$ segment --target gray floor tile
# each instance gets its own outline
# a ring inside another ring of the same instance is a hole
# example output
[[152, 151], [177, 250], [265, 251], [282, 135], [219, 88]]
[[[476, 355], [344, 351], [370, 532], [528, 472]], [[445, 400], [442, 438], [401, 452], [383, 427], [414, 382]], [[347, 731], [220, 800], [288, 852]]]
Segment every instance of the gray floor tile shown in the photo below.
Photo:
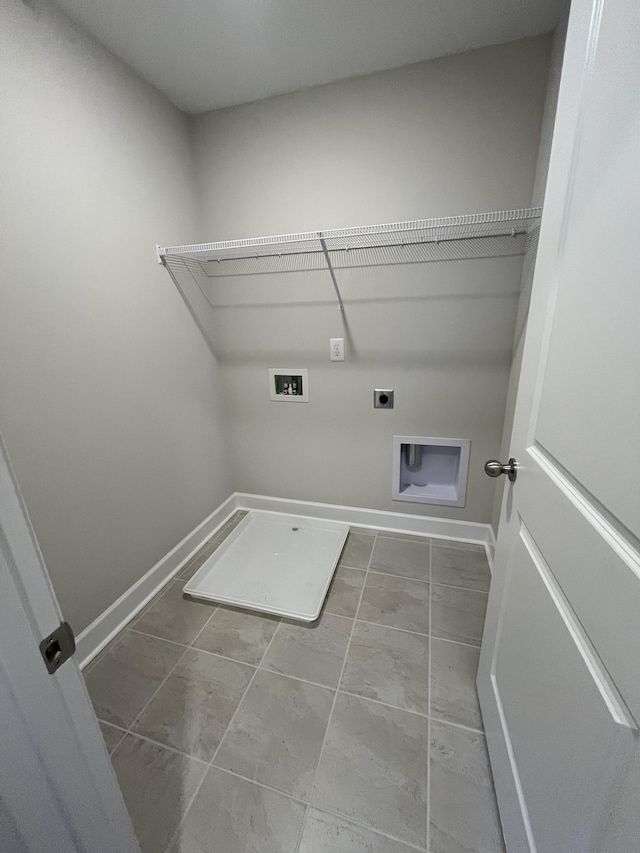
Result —
[[477, 543], [464, 542], [453, 539], [433, 539], [432, 543], [440, 547], [451, 547], [471, 551], [475, 551], [484, 554], [486, 554], [485, 546], [481, 544]]
[[359, 533], [349, 533], [348, 537], [339, 562], [339, 566], [347, 566], [353, 568], [367, 569], [375, 541], [375, 535]]
[[434, 582], [484, 591], [488, 591], [490, 582], [490, 572], [486, 552], [482, 551], [432, 545], [432, 552], [431, 577]]
[[123, 629], [103, 648], [95, 655], [91, 661], [82, 668], [82, 674], [86, 681], [86, 679], [90, 671], [101, 661], [123, 636], [125, 629]]
[[185, 581], [189, 580], [195, 573], [217, 549], [222, 542], [213, 540], [204, 545], [197, 553], [183, 568], [179, 574], [178, 578]]
[[358, 822], [423, 848], [426, 839], [428, 722], [427, 718], [355, 697], [339, 693], [321, 758], [312, 799], [313, 804], [341, 814]]
[[479, 645], [481, 640], [487, 603], [487, 595], [483, 592], [456, 588], [432, 583], [431, 588], [431, 635], [462, 642]]
[[133, 728], [137, 732], [206, 761], [211, 759], [255, 671], [252, 667], [194, 649], [188, 651], [162, 686]]
[[356, 825], [344, 819], [339, 818], [311, 807], [307, 816], [299, 853], [414, 853], [416, 847], [409, 847], [405, 844]]
[[298, 838], [305, 811], [304, 804], [220, 770], [212, 766], [198, 793], [170, 853], [295, 853]]
[[113, 753], [112, 761], [141, 849], [142, 853], [160, 853], [165, 850], [173, 837], [183, 816], [207, 769], [205, 764], [128, 734]]
[[379, 536], [376, 541], [370, 565], [370, 570], [409, 577], [425, 581], [429, 581], [430, 551], [430, 544], [428, 540], [424, 543], [410, 540], [403, 540], [391, 537]]
[[237, 527], [247, 514], [247, 511], [237, 511], [215, 534], [212, 538], [218, 541], [222, 541]]
[[279, 623], [279, 618], [220, 606], [207, 626], [193, 643], [195, 647], [254, 665], [259, 664]]
[[183, 596], [184, 581], [174, 580], [169, 584], [161, 597], [150, 607], [131, 625], [132, 629], [188, 645], [193, 641], [215, 611], [215, 605], [205, 603]]
[[116, 747], [124, 737], [125, 732], [100, 720], [99, 723], [100, 729], [103, 736], [108, 753], [111, 754]]
[[418, 542], [424, 544], [428, 544], [432, 541], [430, 537], [416, 534], [410, 534], [391, 531], [381, 531], [379, 535], [384, 537], [397, 539], [401, 540]]
[[430, 846], [432, 853], [503, 853], [504, 848], [484, 736], [442, 723], [432, 722], [431, 737], [431, 813]]
[[336, 571], [322, 612], [349, 617], [355, 617], [361, 592], [366, 576], [364, 571], [339, 566]]
[[358, 613], [358, 619], [374, 622], [411, 631], [429, 634], [429, 584], [424, 582], [377, 573], [369, 572], [367, 578], [363, 595]]
[[104, 657], [87, 673], [85, 680], [96, 714], [100, 719], [128, 729], [185, 651], [184, 647], [155, 638], [126, 631]]
[[382, 626], [356, 622], [340, 687], [346, 691], [402, 708], [428, 714], [428, 682], [429, 638]]
[[378, 533], [378, 530], [375, 528], [362, 527], [350, 525], [349, 529], [352, 534], [360, 534], [374, 536]]
[[435, 638], [431, 641], [431, 716], [481, 730], [482, 722], [476, 687], [476, 679], [479, 657], [479, 649]]
[[261, 665], [262, 668], [325, 685], [333, 688], [337, 687], [353, 623], [352, 619], [327, 614], [323, 614], [319, 620], [309, 625], [303, 625], [284, 622], [280, 625]]
[[239, 710], [221, 744], [214, 763], [219, 766], [301, 798], [307, 797], [311, 787], [333, 699], [333, 691], [266, 671], [259, 671], [241, 704]]

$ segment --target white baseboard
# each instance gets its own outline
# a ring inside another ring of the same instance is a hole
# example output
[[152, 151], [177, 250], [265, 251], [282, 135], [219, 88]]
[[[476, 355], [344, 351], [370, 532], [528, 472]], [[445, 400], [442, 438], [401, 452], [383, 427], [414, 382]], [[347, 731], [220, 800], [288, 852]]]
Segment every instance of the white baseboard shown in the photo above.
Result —
[[77, 658], [80, 667], [84, 668], [111, 640], [186, 563], [202, 546], [228, 519], [235, 512], [237, 503], [234, 493], [135, 583], [76, 638]]
[[356, 526], [373, 528], [394, 532], [428, 536], [434, 538], [443, 538], [486, 545], [491, 545], [493, 532], [489, 524], [486, 524], [378, 510], [279, 498], [241, 493], [236, 493], [237, 509], [256, 509], [305, 516], [343, 522]]
[[378, 510], [288, 499], [242, 493], [234, 493], [207, 518], [191, 532], [77, 637], [77, 660], [83, 669], [180, 569], [227, 520], [238, 509], [249, 510], [253, 509], [297, 515], [342, 522], [355, 526], [485, 545], [491, 568], [495, 546], [495, 536], [490, 525], [486, 524]]

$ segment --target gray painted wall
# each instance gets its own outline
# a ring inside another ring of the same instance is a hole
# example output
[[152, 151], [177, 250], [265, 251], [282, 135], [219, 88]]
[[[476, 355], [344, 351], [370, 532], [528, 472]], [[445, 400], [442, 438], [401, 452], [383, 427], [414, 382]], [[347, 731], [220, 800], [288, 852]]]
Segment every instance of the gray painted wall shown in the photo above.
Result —
[[[522, 206], [530, 204], [550, 42], [548, 36], [500, 46], [301, 92], [188, 120], [114, 57], [44, 3], [31, 8], [17, 0], [0, 0], [0, 22], [3, 191], [0, 308], [0, 424], [62, 608], [77, 632], [84, 628], [235, 489], [289, 497], [488, 521], [493, 490], [480, 465], [499, 448], [522, 263], [516, 258], [344, 270], [340, 276], [348, 311], [338, 314], [326, 272], [227, 280], [202, 295], [191, 279], [184, 281], [191, 309], [206, 330], [206, 342], [152, 251], [155, 243], [216, 239]], [[472, 438], [472, 468], [467, 506], [460, 510], [390, 501], [391, 435], [403, 432]], [[268, 366], [309, 367], [312, 399], [308, 405], [271, 404], [267, 395]], [[398, 402], [393, 413], [372, 410], [372, 388], [395, 387]], [[347, 337], [347, 362], [330, 364], [327, 343], [330, 336]]]
[[218, 367], [165, 271], [155, 263], [154, 244], [177, 239], [191, 240], [196, 230], [189, 128], [184, 116], [104, 49], [41, 2], [34, 11], [18, 0], [2, 0], [0, 7], [0, 52], [3, 56], [0, 83], [2, 190], [0, 197], [2, 229], [0, 307], [0, 425], [63, 611], [79, 632], [228, 496], [233, 487], [223, 448]]
[[[220, 279], [206, 291], [216, 310], [199, 309], [222, 368], [236, 488], [241, 491], [489, 522], [495, 486], [482, 472], [483, 461], [499, 452], [523, 259], [506, 258], [346, 270], [339, 273], [346, 307], [344, 318], [337, 312], [327, 272]], [[545, 36], [428, 62], [207, 114], [194, 120], [201, 226], [200, 239], [216, 240], [526, 206], [531, 202], [551, 40]], [[391, 450], [393, 433], [471, 438], [472, 444], [468, 500], [463, 509], [391, 501]], [[310, 403], [294, 405], [269, 401], [267, 367], [309, 367]], [[397, 393], [393, 412], [372, 410], [373, 387], [392, 387]], [[347, 362], [329, 363], [329, 337], [347, 337]]]

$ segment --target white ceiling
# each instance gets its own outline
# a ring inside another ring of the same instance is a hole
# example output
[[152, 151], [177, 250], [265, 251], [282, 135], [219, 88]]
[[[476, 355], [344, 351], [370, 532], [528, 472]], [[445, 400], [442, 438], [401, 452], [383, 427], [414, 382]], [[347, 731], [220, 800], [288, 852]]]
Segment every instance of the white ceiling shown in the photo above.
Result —
[[565, 0], [56, 0], [57, 5], [182, 109], [194, 113], [255, 100], [337, 80], [542, 33], [553, 29]]

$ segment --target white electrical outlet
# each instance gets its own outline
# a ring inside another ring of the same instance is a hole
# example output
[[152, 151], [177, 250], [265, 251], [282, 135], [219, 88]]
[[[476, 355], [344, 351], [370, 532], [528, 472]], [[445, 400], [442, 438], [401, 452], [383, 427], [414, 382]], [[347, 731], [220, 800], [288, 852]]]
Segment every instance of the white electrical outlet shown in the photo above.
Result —
[[331, 361], [344, 361], [344, 338], [331, 338], [330, 341], [330, 357]]

